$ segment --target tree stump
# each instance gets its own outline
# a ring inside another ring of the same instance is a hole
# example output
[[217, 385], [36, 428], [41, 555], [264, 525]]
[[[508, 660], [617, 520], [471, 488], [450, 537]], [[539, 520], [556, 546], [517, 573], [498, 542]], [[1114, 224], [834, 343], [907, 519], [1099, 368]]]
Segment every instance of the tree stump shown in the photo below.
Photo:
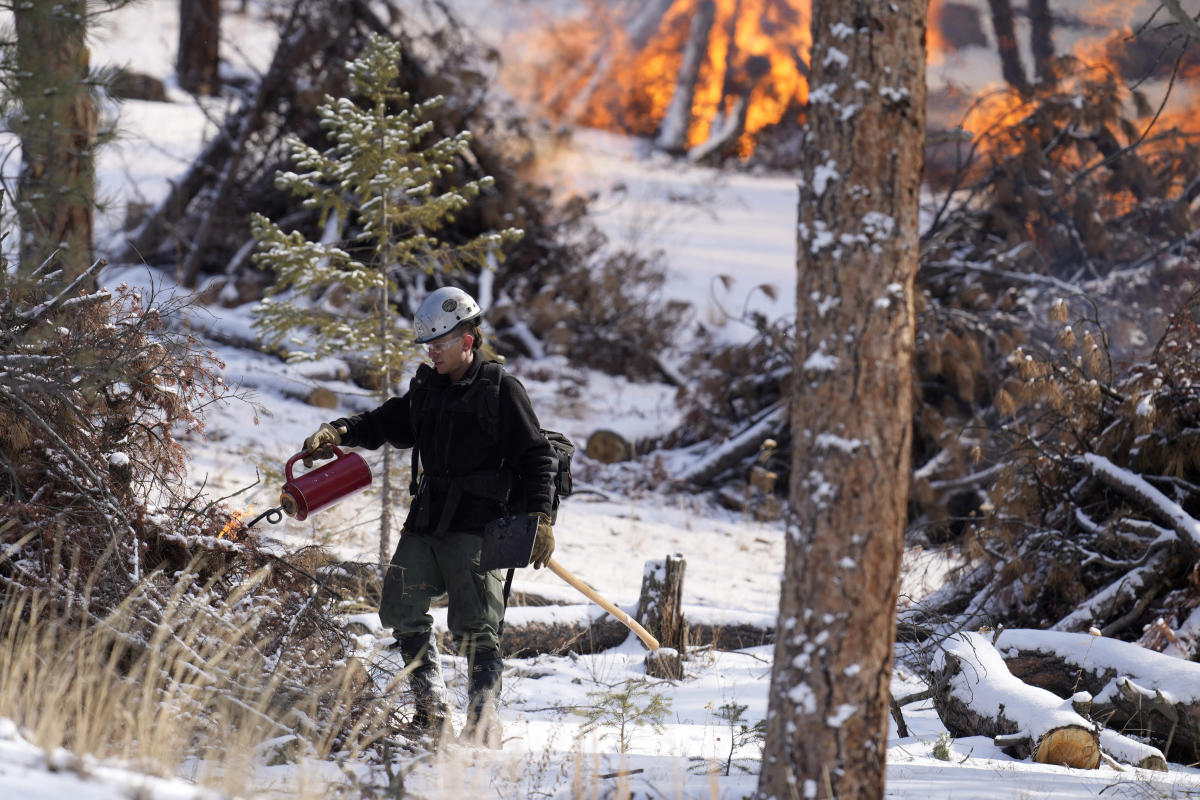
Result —
[[682, 662], [686, 647], [687, 625], [682, 613], [682, 584], [687, 561], [679, 554], [672, 554], [661, 560], [648, 561], [645, 566], [636, 619], [660, 642], [660, 651], [647, 657], [646, 662], [647, 673], [656, 677], [678, 679], [682, 677]]

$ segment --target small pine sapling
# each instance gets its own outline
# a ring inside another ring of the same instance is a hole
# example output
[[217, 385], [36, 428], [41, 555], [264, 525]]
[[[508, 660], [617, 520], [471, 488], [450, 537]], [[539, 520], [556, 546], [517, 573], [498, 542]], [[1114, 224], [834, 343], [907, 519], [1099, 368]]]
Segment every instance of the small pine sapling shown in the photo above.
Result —
[[728, 726], [729, 750], [725, 761], [723, 773], [726, 777], [730, 775], [736, 751], [740, 748], [747, 745], [756, 744], [761, 747], [765, 744], [766, 728], [766, 720], [760, 720], [752, 725], [747, 724], [744, 715], [749, 706], [731, 701], [719, 707], [715, 715], [726, 722]]
[[670, 710], [670, 700], [653, 692], [651, 684], [643, 679], [628, 679], [620, 690], [589, 692], [588, 697], [594, 703], [585, 713], [586, 720], [582, 728], [584, 735], [606, 727], [616, 728], [620, 754], [628, 753], [637, 728], [648, 727], [659, 735], [665, 731], [664, 721]]
[[[469, 156], [470, 133], [438, 138], [428, 115], [442, 101], [441, 96], [415, 104], [400, 87], [401, 45], [384, 37], [373, 34], [362, 57], [347, 65], [355, 99], [327, 97], [317, 111], [330, 145], [321, 151], [294, 137], [287, 142], [295, 171], [279, 171], [276, 186], [302, 199], [304, 207], [316, 211], [323, 232], [318, 242], [297, 231], [288, 233], [263, 215], [254, 214], [251, 227], [258, 246], [254, 262], [278, 276], [256, 313], [255, 327], [272, 343], [285, 347], [289, 360], [298, 361], [352, 355], [376, 378], [378, 400], [385, 401], [401, 372], [419, 357], [408, 321], [396, 316], [392, 306], [401, 282], [415, 287], [426, 275], [487, 268], [489, 260], [503, 260], [503, 248], [523, 235], [518, 228], [483, 234], [465, 241], [452, 241], [448, 232], [457, 215], [494, 183], [490, 176], [475, 180], [455, 179], [456, 164]], [[385, 448], [381, 486], [380, 565], [389, 559], [391, 452]]]

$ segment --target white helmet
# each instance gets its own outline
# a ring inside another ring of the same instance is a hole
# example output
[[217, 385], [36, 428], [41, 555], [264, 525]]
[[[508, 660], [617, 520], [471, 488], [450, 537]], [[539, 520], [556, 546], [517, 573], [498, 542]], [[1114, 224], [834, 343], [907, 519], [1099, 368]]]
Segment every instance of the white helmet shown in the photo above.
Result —
[[474, 299], [464, 291], [455, 287], [442, 287], [427, 296], [417, 310], [414, 321], [416, 343], [423, 344], [447, 334], [460, 325], [478, 320], [482, 315], [482, 311]]

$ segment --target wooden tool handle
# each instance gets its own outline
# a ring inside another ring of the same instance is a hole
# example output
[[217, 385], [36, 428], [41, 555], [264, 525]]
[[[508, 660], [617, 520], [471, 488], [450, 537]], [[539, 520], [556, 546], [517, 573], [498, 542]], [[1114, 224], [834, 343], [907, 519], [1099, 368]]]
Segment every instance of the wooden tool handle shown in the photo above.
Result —
[[551, 558], [547, 563], [548, 568], [570, 585], [575, 588], [601, 607], [636, 634], [651, 651], [657, 651], [660, 646], [658, 641], [635, 620], [614, 604], [598, 593]]

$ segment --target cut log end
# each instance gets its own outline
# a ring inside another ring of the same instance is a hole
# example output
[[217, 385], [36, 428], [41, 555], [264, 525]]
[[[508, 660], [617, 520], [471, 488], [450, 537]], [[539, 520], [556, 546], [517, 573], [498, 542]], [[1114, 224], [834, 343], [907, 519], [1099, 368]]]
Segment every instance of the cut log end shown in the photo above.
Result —
[[1080, 769], [1096, 769], [1100, 762], [1100, 745], [1097, 731], [1078, 726], [1072, 725], [1054, 729], [1043, 735], [1037, 744], [1033, 759], [1038, 763], [1059, 765]]

